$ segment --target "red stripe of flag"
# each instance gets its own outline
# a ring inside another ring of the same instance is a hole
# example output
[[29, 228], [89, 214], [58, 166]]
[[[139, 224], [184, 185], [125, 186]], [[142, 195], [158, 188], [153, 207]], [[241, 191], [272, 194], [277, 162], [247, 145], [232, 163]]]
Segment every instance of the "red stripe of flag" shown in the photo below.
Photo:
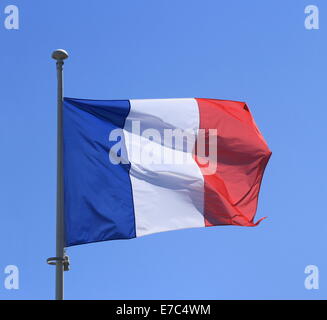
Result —
[[209, 175], [204, 174], [207, 166], [200, 163], [200, 156], [195, 153], [194, 158], [199, 166], [204, 177], [204, 217], [206, 226], [225, 225], [256, 226], [262, 219], [254, 224], [254, 217], [256, 213], [259, 191], [265, 168], [271, 155], [271, 153], [264, 139], [260, 133], [246, 104], [242, 102], [207, 99], [197, 99], [196, 100], [198, 104], [200, 117], [200, 129], [206, 129], [206, 135], [209, 129], [217, 129], [217, 133], [214, 138], [217, 139], [217, 157], [211, 157], [209, 161], [216, 164], [216, 169], [214, 173]]

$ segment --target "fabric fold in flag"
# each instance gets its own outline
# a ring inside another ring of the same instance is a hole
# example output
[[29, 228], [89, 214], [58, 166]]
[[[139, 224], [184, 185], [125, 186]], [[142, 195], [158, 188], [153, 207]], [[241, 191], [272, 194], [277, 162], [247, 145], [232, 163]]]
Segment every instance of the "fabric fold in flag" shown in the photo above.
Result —
[[63, 110], [63, 134], [65, 242], [69, 246], [100, 241], [119, 239], [128, 239], [158, 232], [188, 228], [224, 225], [255, 226], [258, 222], [254, 221], [262, 178], [271, 153], [256, 125], [247, 105], [243, 102], [209, 99], [190, 98], [186, 99], [110, 100], [89, 100], [65, 98]]

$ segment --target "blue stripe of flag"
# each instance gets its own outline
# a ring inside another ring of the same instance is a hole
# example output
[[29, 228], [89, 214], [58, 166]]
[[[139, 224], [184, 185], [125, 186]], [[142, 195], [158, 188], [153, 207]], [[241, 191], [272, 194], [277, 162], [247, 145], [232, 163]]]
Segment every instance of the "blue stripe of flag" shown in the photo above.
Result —
[[109, 150], [117, 142], [108, 140], [110, 132], [115, 129], [123, 129], [126, 118], [130, 110], [130, 104], [128, 100], [99, 101], [65, 98], [63, 110], [63, 155], [64, 177], [64, 206], [65, 228], [65, 245], [70, 246], [93, 242], [117, 239], [127, 239], [136, 237], [133, 200], [131, 183], [129, 175], [130, 164], [112, 164], [109, 160]]

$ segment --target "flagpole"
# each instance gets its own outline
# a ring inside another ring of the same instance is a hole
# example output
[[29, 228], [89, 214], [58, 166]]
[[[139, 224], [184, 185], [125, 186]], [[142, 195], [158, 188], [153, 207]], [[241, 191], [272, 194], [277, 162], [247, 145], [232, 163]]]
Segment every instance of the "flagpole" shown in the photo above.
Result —
[[62, 151], [63, 147], [62, 122], [63, 96], [63, 70], [64, 60], [68, 58], [68, 53], [64, 50], [59, 49], [52, 53], [52, 58], [56, 60], [57, 74], [57, 188], [56, 211], [56, 257], [50, 258], [46, 261], [50, 264], [56, 265], [56, 283], [55, 296], [56, 300], [63, 300], [64, 296], [64, 271], [67, 271], [69, 263], [68, 258], [65, 254], [64, 233], [64, 215], [63, 192], [63, 155]]

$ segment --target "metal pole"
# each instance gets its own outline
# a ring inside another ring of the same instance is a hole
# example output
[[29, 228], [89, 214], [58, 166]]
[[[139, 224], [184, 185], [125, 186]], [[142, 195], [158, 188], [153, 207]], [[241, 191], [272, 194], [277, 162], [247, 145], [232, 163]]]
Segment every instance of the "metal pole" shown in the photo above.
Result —
[[52, 58], [56, 60], [57, 72], [57, 186], [56, 231], [56, 255], [55, 259], [56, 269], [56, 300], [63, 300], [64, 292], [64, 262], [66, 258], [64, 250], [64, 218], [63, 189], [63, 161], [62, 152], [63, 146], [62, 123], [63, 95], [63, 68], [64, 60], [68, 58], [67, 52], [63, 50], [57, 50], [52, 53]]

